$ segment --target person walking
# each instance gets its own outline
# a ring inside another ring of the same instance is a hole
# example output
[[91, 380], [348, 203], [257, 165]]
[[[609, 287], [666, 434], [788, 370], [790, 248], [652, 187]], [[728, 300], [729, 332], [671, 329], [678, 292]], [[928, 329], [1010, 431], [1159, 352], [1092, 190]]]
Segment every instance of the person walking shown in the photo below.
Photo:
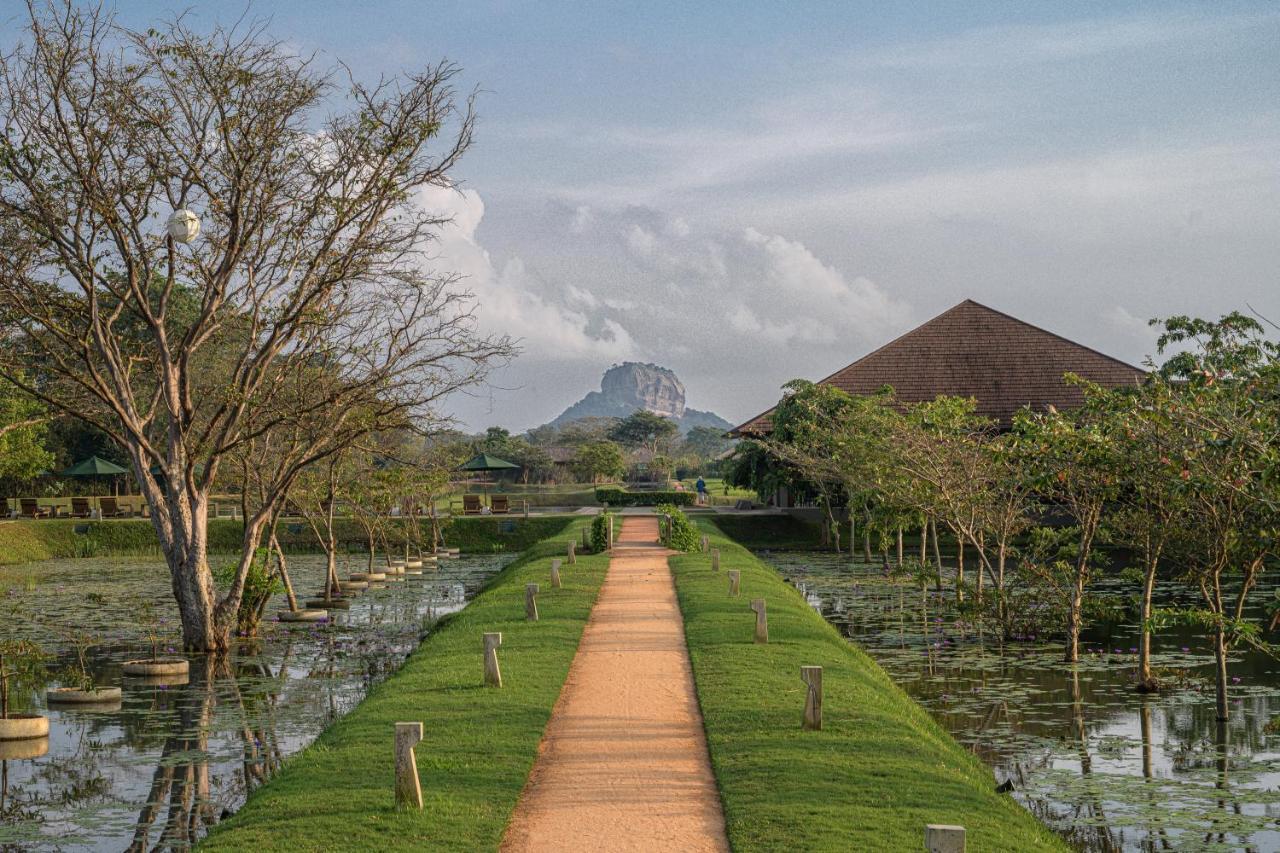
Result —
[[697, 496], [697, 505], [707, 505], [707, 490], [705, 481], [700, 474], [695, 485]]

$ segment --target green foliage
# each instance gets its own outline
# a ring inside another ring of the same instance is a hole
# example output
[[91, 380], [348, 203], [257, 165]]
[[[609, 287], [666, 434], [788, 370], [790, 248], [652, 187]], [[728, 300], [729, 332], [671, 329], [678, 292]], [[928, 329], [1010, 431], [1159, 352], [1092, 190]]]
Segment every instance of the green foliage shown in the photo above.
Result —
[[[31, 641], [0, 634], [0, 718], [8, 718], [14, 691], [23, 691], [36, 687], [43, 680], [48, 655], [39, 645]], [[11, 626], [30, 619], [21, 596], [13, 589], [0, 594], [0, 625]]]
[[[45, 449], [46, 432], [45, 407], [8, 380], [0, 376], [0, 480], [28, 480], [53, 465], [54, 456]], [[20, 379], [24, 374], [18, 373]]]
[[659, 516], [666, 516], [665, 544], [670, 548], [675, 550], [689, 552], [700, 550], [701, 544], [701, 533], [679, 506], [671, 503], [664, 503], [656, 506], [656, 511]]
[[591, 441], [581, 444], [578, 448], [571, 464], [575, 476], [582, 482], [596, 482], [621, 476], [625, 468], [623, 454], [618, 445], [611, 441]]
[[672, 420], [641, 408], [620, 422], [609, 432], [609, 438], [627, 447], [636, 448], [645, 447], [657, 454], [660, 448], [665, 447], [678, 432], [678, 425]]
[[[289, 760], [277, 775], [254, 791], [243, 808], [213, 829], [200, 848], [206, 851], [286, 851], [334, 849], [337, 838], [343, 850], [496, 850], [534, 762], [548, 720], [561, 691], [608, 564], [607, 556], [585, 555], [562, 573], [563, 589], [544, 589], [539, 598], [540, 621], [527, 622], [523, 608], [525, 583], [545, 583], [551, 559], [563, 555], [566, 542], [580, 538], [584, 519], [531, 549], [504, 570], [463, 610], [442, 620], [398, 672], [374, 688], [357, 707], [330, 726], [313, 744]], [[419, 747], [417, 762], [427, 809], [398, 811], [394, 807], [388, 745], [396, 721], [430, 719], [430, 742]], [[499, 651], [504, 687], [495, 689], [481, 687], [480, 640], [482, 632], [502, 632], [503, 644]]]
[[[245, 576], [243, 593], [237, 613], [237, 632], [244, 636], [252, 636], [256, 633], [262, 609], [270, 598], [284, 590], [283, 581], [278, 572], [271, 568], [272, 556], [268, 548], [260, 547], [254, 553]], [[213, 570], [214, 578], [218, 585], [225, 588], [234, 581], [238, 567], [238, 559], [224, 562]]]
[[617, 526], [621, 524], [621, 517], [606, 512], [598, 515], [592, 520], [591, 529], [591, 539], [593, 551], [599, 553], [609, 550], [612, 546], [610, 539], [610, 526], [614, 524], [614, 536], [617, 532]]
[[597, 502], [613, 507], [640, 506], [656, 506], [660, 504], [683, 505], [692, 505], [696, 496], [692, 493], [687, 491], [628, 491], [618, 488], [598, 488], [595, 493]]

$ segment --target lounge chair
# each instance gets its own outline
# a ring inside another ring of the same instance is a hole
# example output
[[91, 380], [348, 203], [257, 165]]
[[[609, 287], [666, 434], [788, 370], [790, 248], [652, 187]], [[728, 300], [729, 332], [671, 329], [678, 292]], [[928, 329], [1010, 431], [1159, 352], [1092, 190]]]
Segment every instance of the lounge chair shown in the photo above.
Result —
[[74, 496], [71, 500], [71, 506], [70, 517], [77, 518], [89, 518], [93, 515], [88, 498], [75, 498]]
[[0, 497], [0, 518], [10, 518], [16, 515], [15, 510], [10, 505], [7, 498]]
[[112, 497], [104, 497], [100, 499], [100, 505], [103, 518], [120, 518], [129, 517], [133, 514], [130, 506], [126, 505], [120, 505], [116, 499]]
[[50, 518], [54, 511], [48, 507], [40, 507], [36, 499], [20, 499], [21, 516], [26, 518], [33, 519]]
[[482, 511], [482, 504], [480, 496], [476, 495], [463, 495], [463, 515], [479, 515]]
[[509, 498], [504, 495], [494, 495], [491, 499], [491, 510], [493, 514], [508, 514], [510, 510]]

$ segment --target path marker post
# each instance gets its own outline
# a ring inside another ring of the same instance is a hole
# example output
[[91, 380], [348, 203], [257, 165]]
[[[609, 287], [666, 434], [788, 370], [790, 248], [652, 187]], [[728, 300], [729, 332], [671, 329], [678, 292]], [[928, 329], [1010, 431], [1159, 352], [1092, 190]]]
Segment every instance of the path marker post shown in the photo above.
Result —
[[741, 574], [739, 570], [731, 570], [728, 572], [729, 584], [729, 593], [730, 597], [738, 597], [740, 589], [740, 576]]
[[801, 666], [801, 679], [808, 687], [806, 696], [802, 726], [803, 730], [820, 730], [822, 726], [822, 666]]
[[720, 569], [720, 552], [718, 548], [716, 549], [712, 549], [711, 554], [711, 567], [714, 572], [718, 572]]
[[700, 550], [704, 553], [708, 552], [709, 548], [709, 537], [706, 535], [702, 535], [700, 542]]
[[768, 644], [768, 631], [766, 609], [766, 602], [764, 598], [753, 599], [750, 606], [756, 615], [754, 642], [758, 644]]
[[949, 825], [928, 824], [925, 828], [925, 850], [929, 853], [965, 853], [966, 845], [965, 830], [963, 826]]
[[568, 542], [567, 549], [567, 562], [571, 565], [576, 564], [576, 553], [575, 542], [571, 540]]
[[614, 520], [611, 514], [607, 518], [608, 544], [608, 550], [612, 550], [614, 539]]
[[562, 588], [560, 573], [561, 560], [558, 558], [553, 558], [551, 561], [550, 573], [552, 586], [555, 588]]
[[395, 790], [396, 808], [401, 809], [423, 809], [423, 804], [421, 788], [414, 753], [414, 746], [423, 739], [423, 722], [397, 722], [394, 727], [395, 735], [395, 771], [396, 775]]
[[502, 634], [498, 632], [483, 634], [484, 654], [484, 684], [496, 687], [502, 687], [502, 680], [497, 653], [497, 649], [502, 643]]
[[587, 527], [583, 527], [581, 531], [582, 535], [582, 546], [585, 553], [590, 550], [589, 532]]
[[526, 617], [528, 621], [538, 621], [539, 617], [538, 613], [536, 597], [539, 591], [539, 585], [535, 583], [527, 583], [525, 589], [525, 603]]

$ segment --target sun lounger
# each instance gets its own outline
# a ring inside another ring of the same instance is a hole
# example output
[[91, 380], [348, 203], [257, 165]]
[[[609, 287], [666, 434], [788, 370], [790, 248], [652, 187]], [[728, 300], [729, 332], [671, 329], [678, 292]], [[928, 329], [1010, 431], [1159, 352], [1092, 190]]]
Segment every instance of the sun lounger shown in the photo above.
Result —
[[36, 499], [20, 499], [21, 515], [26, 518], [35, 519], [48, 518], [52, 516], [53, 510], [47, 507], [40, 507]]
[[92, 515], [92, 510], [88, 498], [73, 498], [71, 500], [71, 506], [70, 517], [77, 518], [90, 518]]
[[482, 505], [480, 496], [476, 495], [463, 495], [463, 515], [477, 515], [482, 513]]
[[510, 512], [509, 498], [504, 495], [494, 495], [491, 499], [491, 511], [495, 514], [506, 514]]
[[104, 497], [99, 500], [103, 518], [120, 518], [129, 517], [133, 514], [130, 505], [122, 505], [114, 498]]

